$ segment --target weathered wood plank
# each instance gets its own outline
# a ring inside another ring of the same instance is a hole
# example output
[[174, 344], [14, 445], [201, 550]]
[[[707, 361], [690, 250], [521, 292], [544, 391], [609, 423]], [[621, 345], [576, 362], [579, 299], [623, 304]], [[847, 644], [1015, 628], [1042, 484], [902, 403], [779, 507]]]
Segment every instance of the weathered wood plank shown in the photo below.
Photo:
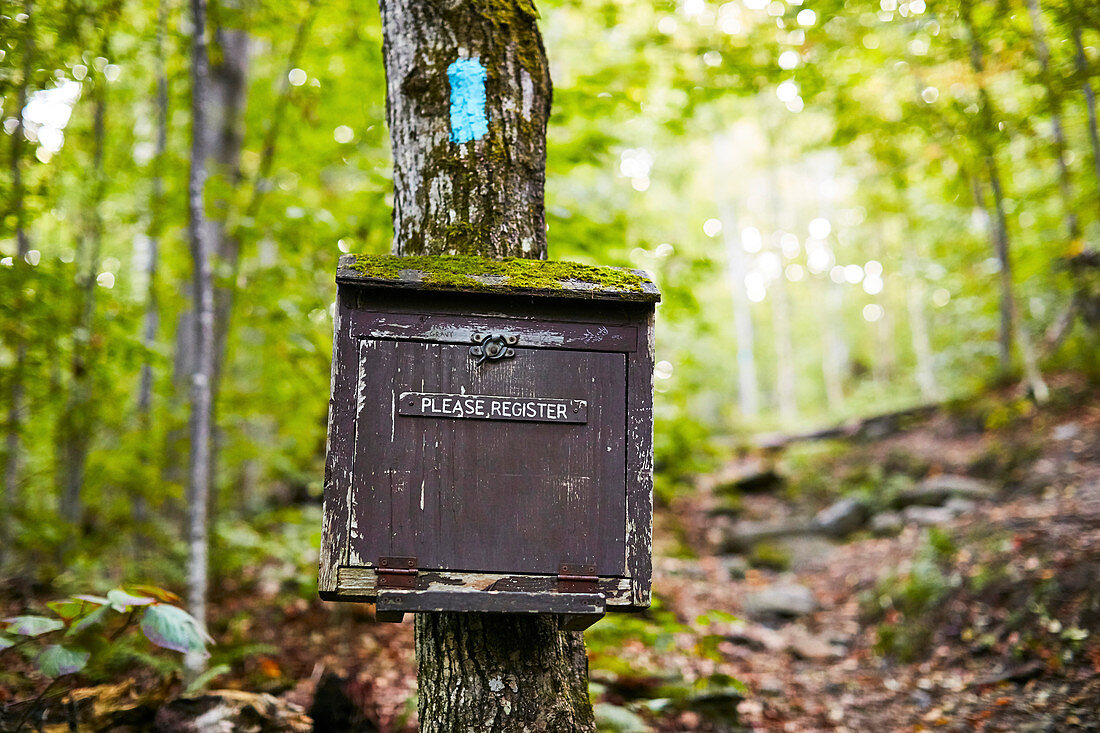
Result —
[[376, 599], [376, 610], [383, 613], [404, 612], [474, 612], [589, 615], [599, 617], [605, 613], [606, 607], [604, 599], [598, 594], [524, 592], [512, 591], [459, 591], [381, 590]]
[[490, 334], [517, 337], [517, 347], [567, 349], [629, 353], [637, 348], [638, 338], [637, 327], [545, 321], [532, 322], [523, 319], [466, 315], [461, 316], [357, 311], [352, 314], [353, 332], [358, 338], [373, 339], [403, 339], [441, 343], [471, 345], [475, 335]]
[[357, 372], [357, 342], [351, 337], [348, 296], [340, 292], [337, 298], [337, 304], [334, 327], [334, 350], [332, 363], [325, 475], [323, 493], [323, 521], [318, 583], [320, 592], [334, 592], [337, 586], [337, 567], [346, 563], [349, 511], [348, 501], [351, 489], [352, 461], [355, 454], [353, 427], [353, 412], [355, 408], [355, 383]]
[[627, 396], [627, 423], [626, 492], [627, 516], [626, 566], [633, 583], [632, 599], [635, 606], [649, 607], [652, 568], [653, 450], [652, 382], [654, 351], [654, 315], [649, 313], [647, 327], [639, 330], [639, 354], [629, 362]]
[[[425, 591], [463, 592], [470, 591], [519, 592], [552, 594], [556, 592], [557, 581], [556, 576], [494, 573], [440, 572], [421, 571], [415, 578], [415, 589]], [[378, 596], [377, 573], [370, 567], [340, 567], [338, 573], [338, 584], [334, 596], [360, 600], [369, 600]], [[632, 605], [632, 585], [629, 578], [614, 578], [600, 577], [597, 584], [598, 592], [604, 596], [607, 607], [619, 607]]]

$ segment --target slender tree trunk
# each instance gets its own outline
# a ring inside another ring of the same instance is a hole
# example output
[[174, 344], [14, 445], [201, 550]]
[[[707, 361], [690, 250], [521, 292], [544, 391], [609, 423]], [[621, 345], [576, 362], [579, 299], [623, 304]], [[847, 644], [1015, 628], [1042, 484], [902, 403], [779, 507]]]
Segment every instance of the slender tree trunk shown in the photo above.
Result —
[[[193, 264], [193, 301], [195, 313], [195, 355], [191, 380], [191, 402], [188, 498], [188, 567], [187, 600], [190, 613], [205, 627], [208, 561], [207, 508], [211, 477], [212, 410], [211, 387], [214, 370], [215, 313], [213, 279], [213, 245], [204, 210], [204, 191], [207, 174], [206, 133], [207, 129], [206, 98], [209, 75], [206, 35], [206, 0], [191, 0], [192, 28], [191, 51], [192, 101], [192, 139], [188, 189], [189, 224], [188, 233]], [[185, 660], [192, 675], [202, 668], [202, 657], [191, 655]]]
[[795, 357], [791, 333], [790, 302], [784, 275], [781, 271], [772, 288], [772, 306], [776, 344], [778, 405], [781, 418], [785, 421], [794, 420], [797, 416]]
[[1066, 159], [1067, 145], [1063, 128], [1061, 113], [1061, 101], [1053, 85], [1050, 68], [1050, 54], [1046, 41], [1040, 4], [1040, 0], [1027, 0], [1037, 55], [1040, 61], [1042, 79], [1051, 116], [1054, 151], [1059, 172], [1059, 185], [1063, 203], [1066, 226], [1072, 248], [1073, 244], [1082, 236], [1073, 198], [1071, 177]]
[[1085, 99], [1087, 111], [1087, 123], [1093, 156], [1093, 162], [1097, 192], [1096, 199], [1100, 206], [1100, 132], [1098, 132], [1098, 126], [1096, 96], [1088, 75], [1088, 66], [1083, 46], [1080, 27], [1075, 25], [1073, 29], [1073, 35], [1075, 47], [1075, 63], [1077, 72], [1081, 78], [1082, 89]]
[[[4, 474], [4, 504], [0, 510], [0, 570], [6, 566], [13, 543], [12, 518], [21, 501], [20, 492], [21, 430], [24, 406], [24, 380], [28, 345], [20, 332], [14, 345], [15, 357], [12, 372], [5, 441], [6, 459]], [[17, 249], [14, 261], [16, 268], [26, 268], [26, 257], [29, 251], [29, 242], [26, 231], [25, 187], [22, 175], [22, 165], [25, 147], [24, 115], [33, 67], [34, 45], [33, 0], [24, 0], [23, 12], [27, 16], [24, 24], [22, 44], [22, 73], [16, 94], [15, 127], [11, 136], [11, 209], [15, 217], [15, 234]]]
[[[768, 203], [771, 231], [766, 243], [779, 258], [780, 264], [778, 275], [772, 287], [771, 299], [776, 357], [778, 407], [781, 419], [788, 422], [797, 418], [796, 385], [796, 373], [790, 321], [790, 302], [784, 273], [780, 226], [781, 196], [774, 163], [768, 167]], [[769, 159], [775, 161], [776, 126], [772, 126], [768, 141]]]
[[[981, 119], [983, 130], [979, 144], [992, 191], [994, 204], [991, 231], [994, 248], [1000, 264], [1001, 300], [1001, 370], [1007, 374], [1011, 366], [1011, 345], [1013, 332], [1019, 341], [1026, 379], [1037, 402], [1045, 403], [1049, 396], [1049, 390], [1041, 375], [1030, 337], [1017, 311], [1013, 291], [1013, 281], [1009, 245], [1009, 239], [1001, 178], [996, 160], [993, 138], [997, 133], [991, 100], [982, 78], [984, 70], [982, 48], [970, 14], [970, 6], [964, 3], [962, 17], [970, 37], [970, 62], [978, 83]], [[984, 199], [979, 182], [975, 178], [975, 196], [980, 207]]]
[[[266, 128], [261, 148], [259, 164], [244, 211], [229, 210], [229, 202], [222, 202], [218, 224], [216, 253], [230, 275], [215, 289], [215, 309], [218, 328], [215, 338], [215, 376], [212, 391], [215, 427], [217, 423], [217, 406], [226, 365], [230, 358], [230, 344], [237, 287], [242, 263], [242, 225], [252, 222], [259, 211], [264, 195], [270, 188], [270, 172], [274, 162], [277, 144], [291, 96], [290, 71], [298, 67], [315, 17], [315, 0], [310, 0], [295, 35], [280, 82], [280, 90]], [[218, 36], [224, 61], [212, 70], [212, 83], [217, 101], [213, 107], [221, 124], [211, 126], [219, 130], [211, 155], [215, 163], [236, 189], [242, 179], [240, 160], [244, 131], [244, 111], [247, 95], [249, 36], [245, 31], [219, 29]], [[215, 473], [220, 451], [221, 432], [216, 429], [211, 464]], [[215, 483], [211, 488], [211, 521], [215, 523], [217, 515], [217, 487]]]
[[[1036, 401], [1042, 404], [1049, 400], [1049, 390], [1038, 367], [1038, 360], [1029, 335], [1018, 312], [1013, 292], [1013, 282], [1003, 202], [1003, 193], [996, 165], [989, 159], [987, 163], [992, 182], [994, 209], [990, 218], [990, 234], [1000, 266], [1001, 300], [1001, 366], [1003, 374], [1011, 370], [1011, 342], [1014, 335], [1019, 344], [1026, 380]], [[978, 205], [984, 208], [985, 196], [976, 178], [974, 184], [975, 195]]]
[[826, 290], [825, 322], [821, 325], [824, 338], [823, 361], [823, 374], [827, 401], [830, 411], [837, 412], [843, 407], [844, 399], [843, 385], [847, 364], [847, 349], [844, 341], [843, 324], [843, 286], [828, 280], [824, 283]]
[[906, 292], [907, 306], [913, 350], [916, 362], [916, 380], [923, 399], [927, 401], [937, 401], [943, 397], [935, 377], [933, 348], [929, 336], [925, 297], [926, 289], [923, 281], [916, 273], [914, 267], [909, 267], [910, 276], [907, 280]]
[[736, 342], [736, 358], [739, 383], [738, 396], [740, 413], [746, 417], [755, 417], [759, 412], [759, 396], [754, 354], [754, 334], [751, 309], [745, 286], [745, 255], [741, 240], [736, 206], [730, 199], [730, 194], [720, 186], [721, 171], [731, 170], [730, 147], [728, 136], [718, 134], [715, 138], [715, 158], [717, 165], [715, 170], [716, 192], [727, 261], [727, 277], [732, 300]]
[[[395, 160], [394, 191], [395, 255], [425, 255], [453, 253], [544, 258], [546, 254], [544, 210], [545, 134], [551, 99], [550, 73], [530, 0], [427, 3], [416, 0], [382, 0], [383, 50], [387, 76], [387, 113]], [[562, 630], [560, 618], [423, 612], [415, 617], [420, 721], [422, 731], [594, 730], [593, 713], [587, 694], [587, 665], [582, 634]]]
[[[78, 525], [83, 517], [82, 494], [87, 458], [93, 436], [91, 373], [92, 337], [95, 325], [97, 276], [103, 236], [102, 205], [105, 194], [106, 179], [103, 162], [106, 142], [105, 131], [108, 81], [101, 73], [93, 81], [93, 150], [91, 181], [77, 260], [82, 270], [79, 276], [78, 311], [74, 331], [69, 392], [58, 426], [58, 474], [61, 518], [70, 524]], [[109, 39], [105, 35], [101, 51], [103, 57], [110, 58]]]
[[[208, 174], [223, 179], [222, 191], [235, 191], [242, 179], [240, 163], [243, 144], [248, 76], [250, 37], [246, 30], [219, 26], [213, 30], [217, 62], [211, 65], [207, 98], [207, 133], [206, 147]], [[219, 509], [218, 460], [222, 445], [223, 433], [219, 428], [218, 405], [227, 348], [229, 319], [236, 284], [220, 278], [213, 281], [214, 295], [214, 336], [213, 369], [210, 383], [211, 441], [209, 465], [210, 481], [207, 503], [209, 535], [217, 540], [215, 530]], [[230, 201], [220, 197], [212, 202], [213, 213], [206, 221], [217, 271], [235, 273], [239, 270], [240, 240], [229, 228]]]
[[[145, 270], [146, 282], [146, 300], [142, 338], [146, 353], [141, 366], [137, 404], [139, 430], [146, 436], [151, 428], [154, 375], [152, 363], [148, 356], [155, 344], [159, 321], [159, 312], [156, 281], [164, 201], [164, 189], [163, 168], [167, 142], [168, 87], [164, 39], [167, 22], [167, 0], [159, 0], [155, 46], [156, 70], [156, 150], [153, 165], [151, 207], [151, 218], [148, 230], [148, 250]], [[133, 518], [140, 525], [147, 520], [147, 499], [143, 490], [137, 490], [133, 498]], [[150, 441], [142, 441], [140, 458], [148, 476], [152, 462]]]

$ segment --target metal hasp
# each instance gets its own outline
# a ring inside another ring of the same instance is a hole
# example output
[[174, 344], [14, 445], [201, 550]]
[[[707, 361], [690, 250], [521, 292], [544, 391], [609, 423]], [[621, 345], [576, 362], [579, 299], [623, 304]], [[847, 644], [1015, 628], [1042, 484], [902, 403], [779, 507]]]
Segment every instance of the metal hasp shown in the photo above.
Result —
[[507, 336], [487, 334], [475, 334], [472, 338], [475, 344], [470, 349], [471, 356], [478, 357], [476, 363], [480, 364], [487, 360], [497, 360], [514, 357], [516, 351], [508, 346], [514, 346], [518, 340], [516, 336], [512, 335]]
[[415, 581], [418, 573], [416, 557], [380, 557], [376, 568], [378, 589], [403, 589], [410, 590], [415, 588]]
[[561, 563], [557, 577], [557, 593], [598, 593], [598, 578], [595, 564], [577, 564]]

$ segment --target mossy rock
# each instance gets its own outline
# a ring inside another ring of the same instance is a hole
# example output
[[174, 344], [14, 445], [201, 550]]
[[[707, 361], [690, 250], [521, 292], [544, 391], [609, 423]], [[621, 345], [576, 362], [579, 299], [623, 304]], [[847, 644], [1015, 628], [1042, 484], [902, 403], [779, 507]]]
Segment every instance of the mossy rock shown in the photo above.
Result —
[[624, 300], [654, 302], [660, 299], [659, 291], [645, 272], [625, 268], [587, 265], [573, 262], [510, 258], [498, 260], [474, 256], [434, 256], [346, 255], [340, 259], [337, 281], [343, 283], [358, 283], [376, 286], [439, 291], [456, 291], [516, 294], [537, 294], [563, 297]]

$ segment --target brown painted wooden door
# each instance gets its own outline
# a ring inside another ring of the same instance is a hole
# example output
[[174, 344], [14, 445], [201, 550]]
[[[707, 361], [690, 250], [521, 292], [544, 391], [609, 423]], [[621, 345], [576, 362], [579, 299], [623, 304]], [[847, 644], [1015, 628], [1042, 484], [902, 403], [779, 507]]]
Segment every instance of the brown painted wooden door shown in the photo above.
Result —
[[[477, 365], [467, 344], [362, 338], [359, 342], [359, 385], [349, 546], [352, 562], [375, 563], [380, 556], [416, 556], [419, 568], [477, 572], [556, 573], [560, 563], [595, 563], [599, 575], [625, 575], [625, 425], [626, 355], [618, 352], [515, 347], [515, 357]], [[457, 394], [587, 401], [587, 422], [580, 423], [412, 416], [400, 414], [398, 399], [403, 392]]]

